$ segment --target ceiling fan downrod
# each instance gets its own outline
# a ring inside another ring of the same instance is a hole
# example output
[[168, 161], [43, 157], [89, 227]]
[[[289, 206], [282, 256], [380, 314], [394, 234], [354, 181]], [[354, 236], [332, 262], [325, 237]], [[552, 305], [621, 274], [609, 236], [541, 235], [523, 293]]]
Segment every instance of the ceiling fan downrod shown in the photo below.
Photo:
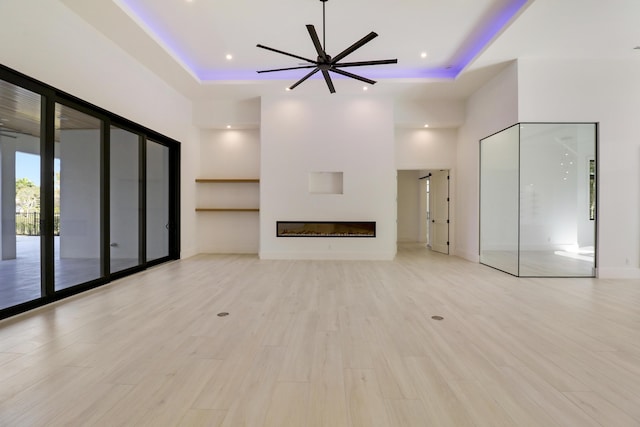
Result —
[[328, 0], [319, 0], [322, 2], [323, 8], [323, 49], [326, 53], [326, 24], [325, 9], [325, 5]]

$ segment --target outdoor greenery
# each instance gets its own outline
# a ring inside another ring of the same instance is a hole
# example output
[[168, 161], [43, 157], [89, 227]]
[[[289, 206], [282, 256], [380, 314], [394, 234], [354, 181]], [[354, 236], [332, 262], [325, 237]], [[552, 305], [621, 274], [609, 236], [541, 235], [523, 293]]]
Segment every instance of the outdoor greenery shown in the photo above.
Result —
[[[36, 186], [34, 182], [27, 178], [21, 178], [16, 180], [16, 235], [22, 235], [35, 236], [40, 235], [40, 187]], [[55, 176], [54, 185], [54, 235], [59, 235], [60, 229], [60, 184], [60, 176], [58, 171]]]
[[40, 188], [35, 185], [32, 181], [27, 178], [21, 178], [16, 181], [16, 212], [26, 213], [40, 212]]

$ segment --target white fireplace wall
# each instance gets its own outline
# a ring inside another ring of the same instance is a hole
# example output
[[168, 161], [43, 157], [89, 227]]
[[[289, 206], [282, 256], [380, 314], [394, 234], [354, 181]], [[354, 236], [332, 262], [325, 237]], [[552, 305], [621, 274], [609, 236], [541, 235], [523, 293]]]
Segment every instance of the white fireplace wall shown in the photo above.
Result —
[[[393, 259], [396, 251], [396, 178], [394, 154], [394, 130], [393, 103], [389, 99], [364, 96], [325, 95], [312, 98], [290, 93], [285, 95], [262, 98], [261, 121], [260, 246], [260, 257], [266, 259]], [[282, 221], [376, 221], [376, 238], [276, 238], [276, 223]], [[308, 186], [309, 173], [318, 171], [343, 172], [343, 194], [310, 194]]]

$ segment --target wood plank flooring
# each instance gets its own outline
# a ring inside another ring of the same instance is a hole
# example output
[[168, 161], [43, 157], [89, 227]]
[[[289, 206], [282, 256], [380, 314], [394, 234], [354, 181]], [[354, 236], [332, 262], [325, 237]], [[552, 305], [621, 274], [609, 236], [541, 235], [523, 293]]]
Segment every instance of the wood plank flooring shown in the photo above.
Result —
[[33, 312], [0, 322], [0, 426], [253, 426], [257, 427], [540, 426], [640, 426], [640, 282], [628, 280], [568, 279], [521, 279], [473, 263], [410, 246], [401, 249], [395, 261], [263, 261], [248, 255], [201, 255], [161, 266]]

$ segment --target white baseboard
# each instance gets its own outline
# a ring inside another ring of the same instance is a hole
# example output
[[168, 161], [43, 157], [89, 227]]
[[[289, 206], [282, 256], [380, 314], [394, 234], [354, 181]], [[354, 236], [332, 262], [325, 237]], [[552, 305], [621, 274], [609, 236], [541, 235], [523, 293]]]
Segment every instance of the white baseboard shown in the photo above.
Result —
[[597, 270], [596, 276], [601, 279], [640, 279], [640, 268], [616, 268], [598, 267]]
[[479, 256], [477, 253], [473, 253], [465, 251], [456, 250], [451, 254], [453, 255], [467, 260], [473, 262], [478, 263], [479, 261]]

